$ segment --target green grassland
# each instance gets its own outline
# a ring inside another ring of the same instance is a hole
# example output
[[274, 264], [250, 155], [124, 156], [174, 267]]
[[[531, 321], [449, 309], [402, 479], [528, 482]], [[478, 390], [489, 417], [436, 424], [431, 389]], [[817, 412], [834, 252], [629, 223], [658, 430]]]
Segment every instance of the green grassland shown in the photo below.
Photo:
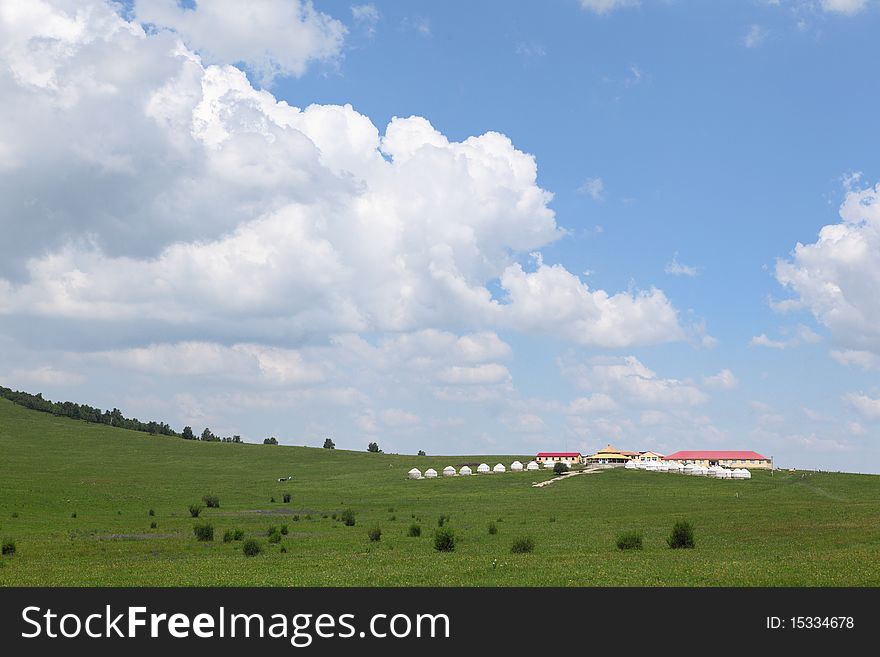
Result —
[[[772, 585], [819, 586], [880, 585], [880, 477], [856, 474], [756, 472], [750, 481], [728, 481], [621, 469], [577, 476], [537, 489], [530, 484], [553, 476], [549, 473], [516, 473], [415, 481], [404, 478], [409, 467], [442, 467], [466, 462], [509, 463], [518, 456], [418, 457], [282, 446], [206, 443], [155, 436], [67, 419], [29, 410], [0, 399], [0, 539], [16, 541], [17, 553], [0, 559], [0, 585], [132, 585], [415, 586]], [[688, 519], [696, 529], [695, 550], [669, 550], [664, 540], [676, 519]], [[436, 553], [432, 539], [440, 514], [448, 515], [458, 541], [454, 552]], [[263, 543], [264, 553], [246, 558], [239, 542], [222, 543], [223, 532], [236, 527]], [[615, 546], [615, 536], [626, 529], [644, 532], [644, 550], [621, 552]], [[199, 522], [191, 518], [186, 508], [209, 492], [220, 496], [220, 509], [205, 509]], [[194, 523], [210, 521], [216, 530], [214, 542], [198, 542], [193, 535]], [[532, 554], [510, 554], [511, 543], [524, 535], [535, 539]], [[269, 544], [265, 536], [269, 525], [290, 527], [280, 544]], [[349, 528], [331, 517], [350, 507], [357, 523]], [[407, 529], [416, 521], [422, 526], [421, 538], [407, 537]], [[381, 526], [382, 540], [371, 543], [367, 532]], [[490, 536], [486, 527], [494, 520], [499, 532]], [[288, 505], [281, 502], [286, 491], [293, 497]], [[290, 483], [276, 480], [293, 473]]]

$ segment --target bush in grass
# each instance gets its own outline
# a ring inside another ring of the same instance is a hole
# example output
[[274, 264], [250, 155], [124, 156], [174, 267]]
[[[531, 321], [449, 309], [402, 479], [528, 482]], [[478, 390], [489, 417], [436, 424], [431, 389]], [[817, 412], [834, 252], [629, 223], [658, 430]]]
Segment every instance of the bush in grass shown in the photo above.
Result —
[[213, 541], [214, 535], [214, 530], [213, 525], [207, 523], [195, 525], [193, 529], [194, 533], [198, 541]]
[[396, 515], [391, 515], [389, 519], [390, 522], [395, 522], [396, 520]]
[[305, 517], [305, 520], [312, 520], [312, 516], [311, 514], [307, 514]]
[[558, 462], [554, 464], [553, 470], [556, 475], [561, 475], [569, 471], [569, 467], [566, 463], [562, 462]]
[[643, 547], [643, 538], [641, 533], [636, 531], [628, 531], [618, 535], [616, 539], [616, 545], [619, 550], [641, 550]]
[[496, 535], [498, 531], [496, 524], [494, 522], [490, 522], [488, 526], [488, 533], [491, 535]]
[[243, 543], [242, 550], [245, 555], [249, 557], [256, 556], [262, 552], [262, 546], [257, 540], [253, 539], [248, 539]]
[[298, 522], [300, 520], [300, 516], [298, 514], [293, 516], [293, 521]]
[[382, 532], [378, 526], [368, 531], [369, 540], [372, 542], [376, 542], [380, 541]]
[[188, 509], [191, 517], [195, 518], [199, 517], [202, 509], [201, 505], [195, 504], [191, 504]]
[[392, 506], [393, 507], [389, 507], [388, 510], [389, 513], [393, 513], [395, 512], [395, 508]]
[[281, 542], [282, 538], [282, 533], [276, 528], [274, 527], [269, 530], [268, 539], [269, 543], [276, 544]]
[[13, 512], [11, 515], [11, 517], [15, 519], [15, 518], [19, 518], [19, 513], [17, 512]]
[[287, 553], [287, 548], [284, 546], [283, 545], [280, 549], [280, 552], [283, 553]]
[[150, 523], [150, 529], [156, 529], [157, 527], [157, 522], [154, 521]]
[[532, 553], [535, 547], [535, 541], [530, 537], [523, 537], [515, 540], [511, 547], [511, 553], [517, 554]]
[[220, 501], [218, 495], [209, 494], [205, 494], [202, 499], [205, 503], [208, 508], [220, 508]]
[[440, 552], [452, 552], [455, 548], [455, 535], [451, 528], [447, 526], [448, 527], [442, 527], [436, 530], [434, 536], [434, 549]]
[[289, 534], [289, 530], [288, 525], [284, 524], [286, 525], [282, 525], [280, 529], [280, 533], [283, 535], [287, 535]]
[[409, 528], [407, 534], [410, 537], [421, 537], [421, 528], [419, 524], [412, 523]]
[[78, 513], [74, 512], [71, 514], [71, 518], [75, 519], [77, 518], [77, 514]]
[[153, 517], [155, 516], [155, 512], [154, 509], [149, 509], [148, 514], [148, 516]]
[[670, 548], [674, 549], [695, 548], [694, 535], [694, 531], [692, 525], [687, 521], [677, 521], [673, 527], [672, 533], [666, 541]]
[[270, 498], [270, 503], [276, 503], [276, 501], [274, 497], [274, 496]]
[[549, 522], [554, 523], [556, 522], [556, 518], [555, 516], [551, 516], [549, 519]]
[[442, 527], [448, 523], [450, 519], [450, 516], [446, 514], [442, 514], [438, 519], [438, 527]]
[[233, 541], [233, 530], [228, 530], [224, 533], [223, 538], [223, 543], [228, 543]]
[[16, 545], [14, 541], [10, 540], [7, 540], [2, 543], [2, 556], [13, 556], [16, 552]]
[[282, 498], [284, 503], [290, 503], [291, 499], [291, 494], [289, 493], [284, 493]]
[[328, 515], [326, 514], [322, 514], [322, 519], [327, 519], [328, 517]]
[[347, 509], [340, 514], [340, 518], [345, 526], [355, 526], [355, 514], [351, 509]]
[[331, 519], [335, 521], [337, 518], [338, 517], [336, 513], [334, 513], [331, 515]]
[[235, 541], [239, 541], [243, 540], [244, 536], [244, 531], [240, 529], [234, 529], [233, 532], [233, 540]]

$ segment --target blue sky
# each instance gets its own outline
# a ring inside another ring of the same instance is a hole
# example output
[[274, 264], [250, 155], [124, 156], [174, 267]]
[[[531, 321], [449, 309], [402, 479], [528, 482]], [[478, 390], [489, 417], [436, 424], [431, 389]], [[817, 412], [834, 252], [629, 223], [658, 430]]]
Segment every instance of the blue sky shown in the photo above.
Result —
[[1, 220], [9, 236], [0, 277], [0, 383], [149, 417], [259, 440], [272, 433], [285, 443], [320, 445], [328, 434], [343, 448], [360, 449], [374, 439], [387, 451], [443, 453], [531, 452], [564, 447], [588, 452], [610, 442], [624, 449], [756, 449], [783, 465], [876, 472], [880, 448], [880, 322], [873, 292], [880, 283], [880, 177], [873, 70], [880, 57], [880, 4], [861, 0], [719, 2], [580, 0], [548, 2], [267, 2], [251, 14], [229, 2], [177, 4], [172, 0], [149, 0], [117, 6], [56, 0], [3, 17], [0, 88], [9, 98], [0, 135]]

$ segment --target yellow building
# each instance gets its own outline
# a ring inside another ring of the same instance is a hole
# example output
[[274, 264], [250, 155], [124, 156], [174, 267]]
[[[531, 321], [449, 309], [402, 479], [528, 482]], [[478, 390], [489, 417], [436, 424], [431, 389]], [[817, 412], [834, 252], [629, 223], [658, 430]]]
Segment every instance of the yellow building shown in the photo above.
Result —
[[638, 460], [644, 462], [662, 462], [665, 457], [661, 454], [650, 451], [642, 452], [638, 455]]
[[608, 444], [594, 454], [584, 458], [586, 463], [599, 464], [625, 464], [633, 458], [629, 454], [617, 449]]

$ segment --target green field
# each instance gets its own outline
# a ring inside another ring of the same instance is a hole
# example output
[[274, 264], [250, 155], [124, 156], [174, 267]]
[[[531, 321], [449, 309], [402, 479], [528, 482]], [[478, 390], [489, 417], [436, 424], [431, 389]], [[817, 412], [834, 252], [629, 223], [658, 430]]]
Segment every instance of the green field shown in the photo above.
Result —
[[[424, 586], [763, 585], [830, 586], [880, 584], [880, 477], [854, 474], [758, 472], [748, 481], [715, 480], [674, 474], [616, 470], [578, 476], [538, 489], [530, 485], [553, 475], [541, 472], [408, 481], [406, 470], [469, 462], [506, 463], [525, 456], [414, 457], [297, 447], [203, 443], [115, 429], [28, 410], [0, 400], [0, 539], [16, 541], [16, 555], [0, 558], [0, 585], [131, 585]], [[201, 513], [216, 529], [213, 543], [197, 542], [187, 507], [208, 492], [220, 496], [221, 506]], [[689, 519], [697, 530], [695, 550], [669, 550], [664, 540], [676, 519]], [[454, 553], [436, 553], [432, 539], [439, 515], [447, 514], [458, 540]], [[222, 543], [223, 532], [236, 527], [263, 543], [264, 553], [246, 558], [239, 542]], [[621, 552], [614, 546], [617, 533], [633, 529], [644, 532], [644, 550]], [[511, 543], [524, 535], [535, 539], [533, 554], [510, 554]], [[280, 545], [266, 542], [269, 525], [290, 527]], [[356, 514], [356, 525], [349, 528], [331, 517], [350, 507]], [[405, 535], [414, 521], [423, 527], [419, 539]], [[370, 542], [367, 531], [381, 526], [381, 541]], [[486, 527], [494, 520], [499, 532], [490, 536]], [[290, 474], [294, 480], [280, 484], [276, 478]], [[281, 502], [286, 491], [293, 497], [288, 505]]]

